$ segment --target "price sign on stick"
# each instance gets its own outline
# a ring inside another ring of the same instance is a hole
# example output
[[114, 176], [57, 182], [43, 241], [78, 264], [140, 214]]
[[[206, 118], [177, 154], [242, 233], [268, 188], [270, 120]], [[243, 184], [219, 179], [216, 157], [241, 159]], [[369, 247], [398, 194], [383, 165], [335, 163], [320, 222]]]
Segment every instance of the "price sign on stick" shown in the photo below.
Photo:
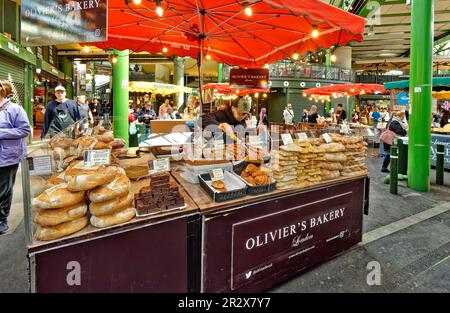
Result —
[[162, 158], [151, 161], [149, 161], [149, 170], [150, 174], [154, 174], [160, 172], [166, 172], [170, 171], [170, 163], [169, 158]]
[[103, 165], [110, 165], [111, 150], [107, 149], [102, 149], [104, 150], [89, 150], [85, 151], [84, 156], [84, 162], [85, 164], [90, 166]]
[[326, 142], [327, 143], [331, 143], [332, 141], [332, 140], [328, 133], [324, 133], [322, 136]]
[[293, 143], [293, 141], [292, 137], [290, 133], [284, 133], [286, 134], [281, 134], [282, 140], [284, 145], [288, 145]]
[[308, 139], [308, 138], [306, 133], [302, 132], [303, 133], [297, 133], [298, 139], [302, 141], [304, 141]]
[[217, 169], [212, 169], [211, 172], [211, 177], [212, 181], [224, 180], [224, 174], [223, 169], [219, 168]]

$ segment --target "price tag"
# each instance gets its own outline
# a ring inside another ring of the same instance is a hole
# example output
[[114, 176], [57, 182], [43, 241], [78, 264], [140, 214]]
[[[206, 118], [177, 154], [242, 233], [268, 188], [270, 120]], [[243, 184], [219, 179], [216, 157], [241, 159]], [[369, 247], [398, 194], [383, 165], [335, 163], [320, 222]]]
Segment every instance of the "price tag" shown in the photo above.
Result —
[[170, 171], [170, 163], [169, 158], [161, 158], [148, 162], [152, 165], [148, 167], [150, 168], [150, 174], [154, 174], [160, 172], [166, 172]]
[[224, 147], [224, 140], [222, 139], [218, 139], [220, 140], [215, 140], [214, 143], [214, 147], [217, 149], [223, 149]]
[[347, 134], [350, 132], [350, 129], [348, 125], [347, 124], [344, 124], [340, 125], [340, 133]]
[[92, 136], [94, 129], [92, 128], [88, 129], [87, 128], [86, 135], [88, 136]]
[[212, 181], [224, 180], [224, 174], [223, 169], [219, 168], [217, 169], [212, 169], [211, 172], [211, 177]]
[[297, 136], [299, 140], [304, 141], [308, 139], [307, 134], [302, 132], [303, 133], [297, 133]]
[[281, 134], [282, 140], [284, 145], [288, 145], [293, 143], [293, 141], [292, 137], [290, 133], [284, 133], [286, 134]]
[[332, 140], [328, 133], [325, 133], [322, 135], [324, 139], [326, 142], [327, 143], [331, 143], [332, 141]]
[[84, 163], [89, 166], [104, 165], [110, 165], [111, 150], [107, 149], [103, 149], [105, 150], [89, 150], [85, 151], [84, 156]]
[[52, 174], [52, 160], [50, 155], [46, 156], [34, 157], [31, 157], [27, 158], [29, 169], [29, 175], [32, 176], [48, 175]]

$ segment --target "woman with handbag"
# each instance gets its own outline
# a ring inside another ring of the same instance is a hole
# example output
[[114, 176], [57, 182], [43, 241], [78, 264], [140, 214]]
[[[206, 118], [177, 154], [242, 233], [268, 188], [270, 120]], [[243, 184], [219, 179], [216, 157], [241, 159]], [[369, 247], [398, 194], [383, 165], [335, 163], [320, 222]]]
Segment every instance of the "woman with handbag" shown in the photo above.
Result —
[[385, 129], [380, 136], [380, 140], [383, 142], [384, 146], [385, 153], [385, 157], [383, 161], [381, 172], [386, 173], [390, 172], [388, 168], [390, 161], [390, 148], [393, 143], [394, 138], [398, 136], [406, 136], [407, 132], [398, 114], [393, 114], [387, 125]]

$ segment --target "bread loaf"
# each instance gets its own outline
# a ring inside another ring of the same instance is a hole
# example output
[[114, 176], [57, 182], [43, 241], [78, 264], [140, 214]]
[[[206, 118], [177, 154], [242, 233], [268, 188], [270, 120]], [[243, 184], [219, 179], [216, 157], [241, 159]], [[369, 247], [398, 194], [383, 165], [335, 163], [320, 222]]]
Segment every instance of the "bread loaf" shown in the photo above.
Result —
[[72, 191], [82, 191], [89, 190], [94, 188], [108, 183], [112, 181], [116, 176], [124, 173], [123, 169], [113, 166], [107, 166], [103, 165], [99, 166], [89, 166], [84, 164], [84, 162], [80, 162], [70, 167], [66, 170], [65, 179], [68, 185], [68, 189]]
[[47, 181], [45, 187], [45, 189], [49, 189], [54, 186], [60, 184], [65, 183], [64, 177], [65, 173], [63, 172], [61, 173], [55, 173], [50, 176]]
[[95, 202], [102, 202], [110, 200], [115, 198], [124, 196], [128, 194], [131, 186], [130, 181], [127, 176], [120, 176], [115, 178], [112, 182], [95, 188], [88, 192], [88, 196], [90, 201]]
[[66, 183], [62, 183], [55, 186], [51, 188], [46, 190], [37, 197], [32, 200], [32, 204], [35, 208], [44, 209], [50, 209], [63, 208], [68, 207], [74, 205], [83, 201], [85, 197], [85, 191], [73, 192], [69, 191]]
[[85, 203], [79, 203], [72, 206], [66, 208], [58, 209], [41, 209], [35, 217], [34, 220], [36, 224], [43, 226], [54, 226], [71, 221], [75, 220], [82, 217], [86, 215], [88, 207]]
[[115, 140], [110, 143], [110, 144], [113, 150], [114, 149], [120, 149], [124, 147], [125, 145], [125, 143], [123, 139], [115, 139]]
[[93, 226], [98, 228], [102, 228], [111, 226], [124, 223], [132, 219], [135, 215], [135, 208], [131, 207], [129, 207], [122, 210], [109, 215], [97, 216], [93, 215], [92, 217], [91, 215], [90, 221]]
[[124, 196], [120, 197], [119, 197], [103, 202], [99, 202], [95, 203], [93, 202], [89, 205], [89, 209], [92, 214], [98, 216], [106, 215], [111, 214], [120, 210], [128, 206], [132, 203], [134, 199], [134, 194], [130, 193]]
[[88, 225], [88, 218], [85, 216], [78, 219], [51, 227], [40, 226], [37, 228], [35, 236], [37, 240], [44, 240], [42, 241], [52, 240], [66, 236], [70, 235], [79, 231]]
[[110, 132], [106, 133], [102, 135], [98, 135], [97, 137], [97, 140], [104, 143], [108, 143], [114, 141], [114, 137], [112, 133]]

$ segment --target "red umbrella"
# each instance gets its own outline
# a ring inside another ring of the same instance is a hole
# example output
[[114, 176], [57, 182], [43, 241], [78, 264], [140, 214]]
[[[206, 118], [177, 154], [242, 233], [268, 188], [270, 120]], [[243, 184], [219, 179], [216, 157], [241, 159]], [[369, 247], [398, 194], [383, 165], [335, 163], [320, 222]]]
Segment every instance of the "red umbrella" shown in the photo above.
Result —
[[265, 89], [257, 89], [237, 88], [229, 87], [231, 86], [227, 83], [211, 83], [202, 86], [202, 90], [213, 89], [215, 93], [222, 94], [236, 94], [242, 96], [250, 94], [259, 92], [263, 93], [265, 92], [269, 92], [270, 90], [269, 88]]
[[163, 53], [196, 58], [200, 55], [200, 47], [204, 47], [201, 52], [209, 58], [232, 65], [257, 68], [287, 57], [297, 58], [306, 52], [345, 44], [352, 40], [361, 41], [364, 30], [364, 19], [317, 0], [249, 0], [245, 1], [233, 0], [142, 0], [137, 4], [130, 0], [110, 0], [108, 12], [108, 42], [94, 44], [102, 49], [113, 48], [120, 50], [129, 49], [135, 52], [144, 51], [152, 53]]
[[329, 97], [334, 96], [338, 97], [355, 95], [362, 94], [380, 94], [389, 93], [389, 91], [384, 89], [384, 85], [376, 84], [364, 84], [361, 83], [357, 84], [341, 84], [329, 86], [319, 87], [307, 89], [302, 92], [306, 95]]

